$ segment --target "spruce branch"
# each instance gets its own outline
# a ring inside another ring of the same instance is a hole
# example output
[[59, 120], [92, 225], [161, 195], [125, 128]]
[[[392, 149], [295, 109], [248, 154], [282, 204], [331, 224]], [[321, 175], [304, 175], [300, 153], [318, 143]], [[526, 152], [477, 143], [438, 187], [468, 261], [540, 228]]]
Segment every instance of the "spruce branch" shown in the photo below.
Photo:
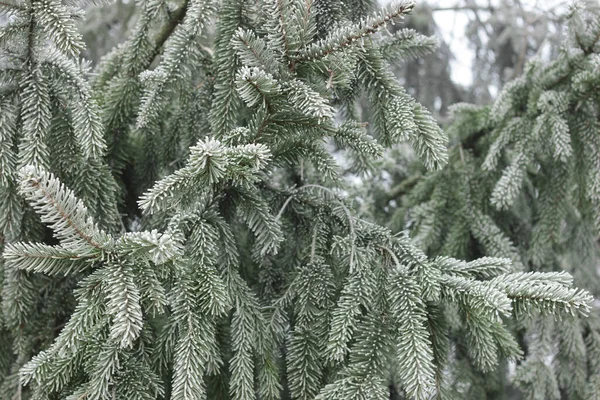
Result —
[[126, 348], [131, 347], [140, 334], [143, 326], [143, 317], [139, 290], [134, 281], [134, 277], [132, 266], [125, 262], [116, 259], [108, 261], [105, 280], [107, 289], [108, 309], [113, 318], [113, 322], [110, 331], [110, 338], [116, 342], [120, 348]]
[[253, 350], [256, 339], [256, 327], [252, 312], [246, 305], [240, 303], [234, 312], [232, 322], [232, 333], [235, 338], [232, 348], [234, 355], [231, 360], [231, 367], [234, 378], [231, 382], [230, 394], [235, 399], [244, 399], [248, 396], [252, 397], [255, 391], [252, 376], [253, 376], [254, 364]]
[[9, 99], [5, 99], [0, 103], [0, 107], [3, 111], [0, 116], [0, 188], [8, 188], [12, 186], [17, 164], [17, 158], [13, 146], [17, 131], [17, 111]]
[[399, 327], [397, 344], [396, 348], [400, 375], [404, 387], [408, 395], [417, 399], [427, 399], [434, 389], [434, 378], [433, 351], [426, 326], [427, 316], [425, 305], [420, 299], [420, 288], [414, 280], [402, 271], [398, 270], [392, 277], [391, 293], [393, 297], [391, 304], [391, 310]]
[[93, 252], [104, 249], [109, 243], [109, 236], [101, 230], [97, 228], [84, 204], [74, 196], [73, 192], [65, 187], [54, 175], [34, 166], [25, 166], [19, 172], [20, 190], [41, 218], [42, 222], [47, 223], [54, 232], [55, 237], [60, 240], [62, 245], [79, 253]]
[[98, 287], [101, 281], [100, 273], [96, 272], [85, 278], [81, 283], [82, 289], [78, 290], [75, 294], [79, 301], [70, 319], [62, 329], [49, 348], [32, 359], [24, 365], [20, 372], [20, 380], [23, 385], [27, 385], [32, 380], [36, 381], [38, 387], [51, 391], [59, 391], [68, 383], [68, 379], [74, 371], [83, 362], [82, 346], [89, 334], [104, 317], [105, 307], [99, 294], [94, 288]]
[[3, 254], [8, 266], [28, 271], [42, 273], [50, 275], [68, 275], [74, 272], [79, 272], [86, 268], [86, 264], [98, 258], [101, 253], [95, 253], [83, 254], [64, 247], [60, 245], [51, 246], [39, 243], [24, 243], [19, 242], [6, 245]]
[[256, 67], [252, 68], [242, 67], [236, 77], [237, 90], [242, 100], [250, 107], [261, 105], [266, 107], [268, 110], [272, 110], [271, 101], [272, 96], [279, 94], [281, 89], [280, 85], [272, 75]]
[[47, 165], [48, 159], [48, 152], [46, 140], [46, 136], [49, 130], [51, 122], [50, 97], [48, 83], [42, 72], [37, 66], [33, 66], [31, 72], [26, 77], [23, 83], [23, 90], [22, 95], [23, 101], [21, 107], [21, 117], [23, 125], [23, 137], [19, 146], [20, 160], [20, 165], [25, 165], [30, 164], [42, 166]]
[[384, 37], [377, 45], [378, 49], [387, 60], [409, 60], [424, 57], [436, 51], [439, 46], [438, 38], [433, 37], [429, 37], [421, 34], [411, 29], [403, 29], [388, 37]]
[[522, 272], [500, 276], [491, 281], [498, 287], [505, 291], [515, 304], [515, 311], [519, 313], [530, 313], [533, 309], [545, 314], [552, 314], [559, 312], [574, 315], [579, 314], [585, 316], [589, 314], [593, 300], [592, 296], [584, 290], [571, 288], [571, 280], [567, 273], [551, 273]]
[[147, 259], [157, 265], [161, 265], [165, 263], [183, 257], [183, 252], [181, 246], [172, 236], [166, 233], [159, 233], [157, 230], [131, 233], [126, 233], [119, 238], [115, 246], [119, 253], [128, 255], [138, 259]]
[[256, 238], [256, 253], [263, 257], [268, 254], [277, 255], [280, 242], [283, 241], [283, 235], [280, 224], [272, 214], [268, 204], [261, 195], [259, 191], [253, 188], [249, 190], [239, 190], [240, 198], [238, 208], [240, 217], [244, 220]]
[[298, 54], [293, 56], [293, 61], [297, 63], [310, 61], [324, 57], [331, 53], [338, 51], [350, 46], [362, 38], [373, 34], [383, 27], [388, 23], [393, 23], [394, 18], [402, 17], [411, 12], [415, 5], [414, 1], [410, 0], [405, 0], [393, 5], [388, 9], [381, 10], [376, 16], [363, 19], [361, 22], [353, 26], [339, 27], [331, 32], [326, 39], [323, 39], [305, 48], [298, 51]]
[[166, 211], [165, 205], [178, 203], [199, 187], [202, 193], [210, 193], [213, 187], [227, 179], [243, 187], [251, 190], [256, 179], [254, 175], [260, 173], [270, 162], [271, 156], [266, 146], [259, 144], [254, 144], [226, 147], [219, 141], [213, 139], [199, 140], [196, 146], [191, 146], [189, 160], [185, 166], [158, 182], [147, 192], [141, 197], [138, 203], [143, 212], [151, 213], [159, 211]]
[[513, 268], [511, 260], [506, 258], [482, 257], [470, 262], [463, 261], [444, 256], [438, 257], [433, 261], [445, 272], [449, 272], [466, 278], [489, 279], [511, 272], [512, 268]]
[[305, 83], [296, 79], [288, 81], [282, 85], [282, 89], [286, 94], [290, 105], [306, 116], [319, 119], [317, 120], [332, 120], [334, 110], [329, 104], [328, 100], [324, 98]]
[[509, 316], [512, 310], [512, 304], [506, 293], [502, 292], [502, 287], [496, 287], [493, 283], [482, 281], [477, 281], [473, 279], [467, 279], [454, 276], [446, 275], [442, 278], [445, 284], [442, 287], [442, 293], [444, 298], [450, 301], [458, 303], [473, 310], [478, 310], [479, 314], [494, 322], [501, 322], [501, 317], [505, 317]]
[[89, 370], [90, 378], [89, 383], [84, 384], [84, 393], [78, 396], [85, 398], [107, 398], [114, 397], [115, 393], [114, 383], [115, 379], [114, 375], [117, 370], [119, 362], [119, 343], [114, 341], [110, 341], [102, 344], [99, 349], [97, 358], [93, 360], [91, 367]]
[[[346, 278], [341, 295], [333, 312], [328, 337], [326, 352], [329, 360], [339, 363], [343, 362], [349, 351], [349, 343], [355, 332], [359, 323], [358, 318], [362, 313], [360, 308], [364, 299], [371, 298], [376, 287], [376, 283], [373, 275], [368, 268], [353, 269], [350, 276]], [[357, 265], [361, 266], [362, 263], [358, 262]]]
[[190, 313], [187, 318], [187, 324], [184, 328], [184, 334], [180, 336], [175, 351], [175, 371], [172, 384], [173, 388], [172, 396], [173, 400], [206, 399], [206, 390], [203, 376], [208, 357], [207, 352], [209, 349], [206, 343], [211, 343], [210, 337], [214, 335], [209, 322], [194, 316]]
[[238, 28], [233, 37], [231, 43], [235, 49], [239, 58], [243, 62], [244, 66], [261, 68], [273, 75], [277, 75], [279, 71], [279, 67], [275, 55], [268, 46], [266, 42], [261, 38], [256, 36], [255, 32], [242, 28]]
[[356, 152], [357, 155], [371, 157], [377, 159], [381, 158], [383, 154], [383, 147], [370, 135], [366, 132], [364, 124], [353, 121], [347, 121], [336, 130], [332, 135], [338, 145], [343, 148], [349, 148]]
[[389, 395], [389, 390], [386, 386], [381, 376], [385, 367], [386, 358], [383, 354], [394, 346], [389, 324], [384, 315], [377, 314], [366, 316], [357, 335], [357, 339], [351, 350], [349, 362], [338, 379], [322, 388], [316, 399], [321, 400], [339, 400], [351, 398], [384, 398]]
[[531, 160], [534, 141], [542, 136], [542, 132], [545, 124], [545, 120], [541, 115], [536, 119], [532, 134], [523, 139], [516, 144], [516, 153], [512, 160], [510, 165], [504, 170], [502, 176], [495, 186], [490, 198], [491, 203], [499, 210], [505, 210], [512, 206], [520, 192], [526, 177], [526, 169]]
[[281, 52], [285, 60], [289, 57], [289, 42], [286, 31], [287, 25], [286, 16], [284, 11], [284, 7], [288, 5], [282, 0], [272, 0], [273, 14], [277, 17], [272, 20], [277, 21], [278, 25], [278, 30], [277, 34], [271, 34], [271, 41], [276, 48]]
[[67, 7], [58, 0], [38, 0], [31, 2], [37, 25], [42, 29], [55, 44], [60, 51], [72, 57], [76, 57], [85, 47], [81, 36]]
[[[232, 319], [232, 333], [237, 338], [232, 345], [234, 353], [231, 359], [231, 371], [237, 371], [235, 378], [231, 382], [229, 393], [232, 397], [241, 400], [254, 393], [254, 380], [252, 371], [254, 367], [253, 351], [257, 346], [259, 338], [258, 323], [262, 317], [258, 300], [256, 296], [231, 263], [226, 270], [225, 280], [229, 294], [235, 308]], [[223, 231], [228, 237], [229, 232]]]
[[[154, 38], [153, 42], [155, 43], [153, 50], [148, 58], [146, 63], [149, 65], [160, 53], [166, 42], [171, 36], [175, 30], [184, 19], [189, 2], [189, 0], [185, 0], [175, 11], [169, 13], [167, 22]], [[148, 23], [152, 22], [152, 19], [154, 12], [158, 11], [158, 7], [153, 7], [148, 10], [150, 12], [144, 22]], [[148, 30], [141, 26], [140, 27], [139, 32], [145, 32]], [[154, 6], [160, 5], [159, 3]]]
[[185, 17], [165, 42], [165, 47], [161, 62], [155, 70], [146, 72], [144, 76], [152, 76], [142, 97], [136, 125], [138, 129], [145, 128], [155, 121], [165, 97], [165, 93], [169, 86], [184, 74], [188, 68], [186, 58], [193, 56], [200, 50], [196, 44], [196, 41], [206, 28], [205, 23], [215, 11], [215, 6], [211, 0], [191, 0], [187, 6]]
[[91, 90], [87, 82], [83, 79], [81, 71], [75, 62], [58, 52], [53, 51], [49, 51], [42, 61], [41, 64], [57, 74], [59, 79], [63, 81], [74, 90], [78, 99], [72, 102], [73, 115], [72, 115], [74, 130], [82, 151], [85, 157], [93, 159], [97, 159], [103, 156], [106, 147], [99, 107], [91, 95]]
[[235, 82], [237, 70], [240, 65], [236, 50], [231, 45], [231, 41], [236, 32], [243, 25], [243, 12], [244, 2], [240, 0], [224, 0], [218, 18], [214, 63], [217, 73], [215, 79], [215, 93], [209, 118], [213, 132], [219, 137], [228, 132], [236, 126], [237, 114], [242, 104], [237, 94]]
[[165, 202], [173, 202], [178, 200], [183, 196], [182, 189], [189, 187], [190, 181], [194, 179], [205, 182], [209, 185], [215, 184], [225, 175], [228, 162], [224, 148], [219, 141], [213, 140], [199, 141], [198, 144], [190, 149], [190, 157], [186, 166], [176, 171], [159, 182], [139, 199], [139, 205], [142, 210], [149, 213], [160, 211], [163, 207]]
[[490, 216], [477, 209], [471, 208], [473, 217], [469, 224], [469, 230], [487, 253], [495, 257], [503, 257], [510, 258], [513, 264], [519, 270], [523, 270], [522, 260], [518, 250], [508, 236], [501, 230]]
[[415, 104], [413, 115], [414, 121], [417, 127], [417, 131], [410, 136], [411, 141], [416, 152], [421, 158], [428, 169], [433, 170], [440, 170], [448, 161], [447, 147], [448, 139], [431, 115], [421, 104]]

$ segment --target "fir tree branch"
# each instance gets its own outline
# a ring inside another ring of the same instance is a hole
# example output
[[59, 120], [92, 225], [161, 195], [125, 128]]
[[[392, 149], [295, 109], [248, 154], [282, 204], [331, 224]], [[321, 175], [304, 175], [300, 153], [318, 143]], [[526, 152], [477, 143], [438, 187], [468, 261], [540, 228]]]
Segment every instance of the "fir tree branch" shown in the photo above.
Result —
[[[21, 140], [19, 151], [22, 155], [20, 165], [30, 164], [43, 166], [48, 164], [48, 152], [46, 138], [51, 122], [50, 97], [48, 83], [39, 67], [30, 58], [30, 72], [23, 83], [21, 114], [23, 126], [23, 136]], [[32, 42], [31, 47], [28, 51], [34, 51]]]
[[284, 58], [287, 59], [289, 58], [289, 47], [288, 40], [285, 28], [286, 24], [284, 12], [283, 7], [283, 0], [274, 0], [279, 22], [279, 26], [282, 40], [283, 40], [284, 52]]
[[410, 29], [404, 29], [397, 32], [392, 36], [383, 39], [377, 46], [382, 55], [387, 59], [400, 60], [408, 60], [422, 57], [432, 53], [439, 47], [439, 41], [434, 37], [428, 37]]
[[48, 36], [56, 45], [61, 52], [73, 57], [77, 56], [85, 47], [82, 39], [66, 6], [62, 4], [59, 0], [37, 0], [32, 3], [32, 7], [36, 20], [36, 25], [40, 28], [45, 31]]
[[332, 53], [350, 46], [360, 39], [376, 32], [395, 18], [400, 17], [411, 12], [416, 4], [411, 0], [405, 0], [391, 7], [389, 11], [385, 10], [375, 17], [367, 18], [362, 21], [358, 25], [345, 28], [339, 28], [335, 30], [326, 38], [307, 48], [300, 50], [297, 55], [292, 58], [295, 63], [300, 63], [322, 58]]
[[202, 48], [196, 44], [198, 37], [204, 33], [206, 26], [204, 21], [209, 19], [216, 9], [212, 1], [196, 0], [190, 0], [182, 21], [174, 29], [172, 33], [165, 42], [165, 47], [162, 59], [155, 70], [147, 71], [140, 75], [142, 81], [148, 80], [147, 86], [143, 93], [136, 125], [139, 130], [150, 125], [158, 118], [161, 106], [165, 100], [164, 95], [169, 86], [186, 74], [188, 66], [188, 58], [193, 56]]
[[394, 300], [390, 304], [399, 328], [398, 342], [396, 348], [402, 382], [408, 395], [417, 399], [423, 399], [428, 398], [434, 386], [434, 378], [433, 351], [426, 326], [427, 316], [425, 305], [420, 298], [419, 288], [414, 279], [405, 274], [401, 269], [392, 275], [393, 279], [391, 293]]
[[75, 197], [73, 193], [62, 185], [54, 175], [43, 170], [32, 166], [28, 166], [20, 169], [20, 187], [22, 192], [40, 215], [43, 222], [49, 223], [51, 228], [55, 231], [56, 237], [66, 245], [73, 245], [84, 244], [98, 250], [103, 250], [108, 238], [106, 234], [97, 228], [88, 213], [87, 209], [80, 200]]
[[114, 259], [109, 261], [106, 271], [107, 296], [108, 300], [107, 306], [110, 313], [113, 317], [113, 323], [110, 330], [110, 338], [116, 342], [120, 348], [125, 348], [132, 347], [134, 342], [138, 338], [143, 326], [143, 317], [139, 290], [134, 281], [134, 276], [131, 266], [121, 260]]
[[77, 65], [71, 60], [57, 52], [48, 52], [41, 64], [57, 74], [60, 79], [73, 88], [79, 100], [72, 105], [73, 111], [72, 117], [74, 129], [82, 151], [85, 157], [96, 159], [103, 157], [106, 147], [104, 136], [104, 132], [98, 106], [92, 97], [90, 88], [88, 84], [83, 78]]
[[243, 25], [243, 8], [245, 4], [243, 0], [224, 0], [218, 17], [219, 21], [215, 46], [215, 56], [213, 61], [217, 72], [215, 79], [215, 93], [209, 118], [213, 132], [220, 138], [236, 126], [236, 114], [242, 105], [235, 89], [236, 74], [239, 64], [237, 53], [231, 46], [231, 41], [236, 31]]
[[239, 28], [236, 32], [232, 40], [232, 44], [237, 51], [237, 54], [245, 65], [251, 67], [258, 67], [263, 69], [267, 72], [274, 75], [278, 74], [278, 67], [276, 57], [267, 45], [262, 38], [257, 37], [253, 31], [246, 30]]
[[81, 254], [65, 248], [59, 245], [53, 246], [37, 243], [14, 243], [7, 245], [3, 252], [3, 256], [6, 260], [7, 264], [16, 268], [32, 272], [44, 273], [50, 275], [69, 275], [74, 271], [83, 270], [87, 265], [77, 261], [90, 261], [99, 257], [99, 253], [93, 254]]
[[177, 27], [183, 20], [186, 14], [187, 7], [190, 0], [184, 0], [183, 4], [173, 12], [168, 14], [168, 21], [166, 25], [164, 25], [154, 39], [155, 45], [146, 65], [142, 68], [147, 68], [160, 53], [165, 43], [171, 36]]

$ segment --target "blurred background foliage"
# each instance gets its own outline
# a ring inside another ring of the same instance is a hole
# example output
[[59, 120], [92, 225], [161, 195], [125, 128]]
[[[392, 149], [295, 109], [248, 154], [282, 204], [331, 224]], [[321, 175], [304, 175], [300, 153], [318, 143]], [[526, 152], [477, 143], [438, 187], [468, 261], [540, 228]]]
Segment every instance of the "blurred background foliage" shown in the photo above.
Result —
[[[565, 18], [571, 2], [564, 0], [428, 0], [419, 2], [412, 15], [401, 25], [390, 26], [392, 32], [406, 27], [437, 39], [438, 47], [435, 52], [394, 65], [395, 73], [406, 90], [431, 111], [446, 131], [451, 122], [448, 108], [454, 104], [464, 102], [480, 105], [490, 105], [506, 83], [522, 74], [527, 61], [536, 58], [545, 63], [555, 59], [566, 34]], [[367, 179], [348, 173], [349, 190], [362, 208], [363, 214], [397, 231], [408, 228], [409, 221], [396, 213], [403, 198], [426, 171], [408, 146], [399, 145], [386, 153], [375, 175]], [[586, 0], [590, 7], [600, 8], [598, 0]]]

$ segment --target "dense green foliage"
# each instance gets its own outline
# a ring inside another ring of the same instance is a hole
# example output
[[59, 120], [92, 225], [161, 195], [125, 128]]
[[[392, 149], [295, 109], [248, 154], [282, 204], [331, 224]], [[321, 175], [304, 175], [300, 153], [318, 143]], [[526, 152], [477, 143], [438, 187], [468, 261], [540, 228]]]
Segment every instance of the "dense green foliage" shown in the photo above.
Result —
[[[600, 295], [598, 229], [600, 213], [600, 138], [599, 134], [600, 92], [599, 56], [600, 22], [598, 15], [573, 11], [568, 20], [568, 35], [559, 52], [552, 62], [545, 64], [538, 59], [528, 61], [523, 75], [507, 84], [494, 103], [488, 106], [457, 104], [452, 107], [453, 121], [447, 130], [451, 138], [449, 163], [443, 171], [423, 175], [405, 156], [404, 171], [393, 178], [392, 190], [385, 190], [382, 179], [362, 189], [373, 196], [368, 213], [395, 231], [409, 228], [414, 243], [431, 256], [448, 256], [469, 260], [484, 256], [507, 257], [521, 271], [567, 271], [574, 276], [576, 286], [586, 288], [596, 296]], [[600, 334], [600, 316], [596, 310], [591, 318], [560, 321], [535, 319], [517, 322], [513, 329], [526, 353], [525, 359], [517, 365], [514, 382], [527, 397], [534, 399], [584, 399], [600, 397], [598, 350]], [[492, 373], [464, 375], [455, 384], [470, 383], [470, 398], [489, 397], [504, 390], [509, 369], [506, 364]], [[455, 354], [456, 370], [462, 370], [464, 361], [472, 358], [470, 347], [458, 348]], [[452, 333], [457, 341], [468, 333], [461, 328]]]
[[[581, 226], [592, 249], [597, 225], [572, 222], [598, 217], [597, 149], [598, 18], [582, 9], [572, 10], [572, 38], [562, 57], [549, 67], [532, 65], [521, 79], [508, 86], [492, 109], [463, 106], [454, 131], [472, 147], [451, 144], [427, 109], [410, 97], [394, 76], [389, 61], [418, 57], [433, 50], [433, 40], [406, 29], [387, 35], [385, 25], [401, 21], [415, 6], [406, 0], [374, 13], [369, 1], [231, 0], [138, 1], [135, 6], [135, 24], [125, 40], [103, 57], [92, 75], [78, 58], [85, 45], [73, 17], [90, 5], [75, 1], [33, 0], [0, 4], [8, 18], [1, 31], [0, 220], [3, 251], [2, 329], [0, 333], [0, 398], [64, 399], [321, 399], [453, 398], [478, 386], [462, 375], [484, 373], [508, 362], [522, 362], [518, 381], [531, 398], [544, 398], [537, 387], [558, 391], [544, 357], [553, 354], [554, 333], [545, 323], [559, 317], [580, 325], [560, 325], [565, 368], [580, 362], [576, 392], [597, 390], [594, 374], [600, 362], [599, 332], [589, 316], [594, 299], [553, 261], [584, 256], [562, 226]], [[414, 239], [361, 217], [344, 196], [338, 149], [352, 172], [369, 173], [386, 149], [408, 141], [424, 167], [433, 171], [410, 199], [433, 209], [412, 217], [420, 227]], [[487, 201], [503, 212], [531, 195], [530, 209], [504, 219], [535, 218], [524, 236], [532, 251], [523, 255], [496, 223]], [[500, 171], [475, 188], [481, 139], [495, 151], [485, 170]], [[515, 323], [540, 328], [530, 336], [512, 333]], [[518, 121], [533, 121], [534, 137], [521, 125]], [[550, 184], [558, 192], [545, 197], [542, 186]], [[459, 238], [468, 229], [478, 244]], [[540, 164], [561, 178], [542, 176]], [[442, 193], [428, 202], [429, 193]]]

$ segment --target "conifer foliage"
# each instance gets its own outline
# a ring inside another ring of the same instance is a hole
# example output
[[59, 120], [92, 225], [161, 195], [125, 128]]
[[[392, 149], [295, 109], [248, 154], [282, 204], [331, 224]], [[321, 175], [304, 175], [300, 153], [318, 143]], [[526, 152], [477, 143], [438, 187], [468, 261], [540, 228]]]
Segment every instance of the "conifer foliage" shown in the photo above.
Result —
[[[444, 383], [452, 365], [449, 329], [464, 329], [471, 364], [482, 372], [524, 354], [510, 327], [514, 317], [586, 317], [592, 308], [592, 295], [574, 287], [571, 275], [561, 271], [521, 271], [514, 253], [506, 252], [466, 261], [446, 256], [430, 258], [408, 237], [358, 217], [350, 202], [342, 196], [341, 169], [330, 149], [343, 148], [355, 171], [367, 172], [386, 147], [408, 140], [426, 168], [439, 171], [448, 161], [447, 138], [429, 112], [406, 93], [389, 70], [389, 57], [407, 58], [428, 52], [433, 42], [408, 31], [392, 36], [385, 33], [386, 24], [400, 22], [415, 5], [406, 0], [374, 13], [369, 2], [353, 1], [351, 7], [335, 0], [185, 0], [177, 2], [142, 0], [136, 4], [136, 22], [126, 41], [104, 56], [91, 77], [77, 57], [83, 46], [74, 18], [86, 4], [71, 1], [13, 0], [0, 4], [8, 19], [2, 30], [2, 82], [0, 120], [0, 223], [3, 251], [2, 329], [0, 333], [0, 397], [42, 399], [389, 399], [392, 392], [416, 399], [446, 396]], [[539, 93], [537, 133], [552, 131], [552, 162], [568, 163], [580, 145], [566, 133], [570, 96], [556, 87], [552, 93]], [[511, 136], [503, 141], [526, 148], [523, 160], [510, 163], [493, 202], [502, 210], [517, 199], [528, 160], [537, 155], [526, 139]], [[596, 70], [588, 68], [575, 81], [581, 109], [594, 115]], [[510, 92], [527, 85], [516, 83], [494, 113], [498, 122], [519, 105]], [[581, 60], [597, 61], [597, 38], [575, 37], [582, 43]], [[487, 233], [486, 215], [481, 212], [480, 231], [495, 246], [510, 248], [509, 240]], [[368, 98], [370, 121], [362, 121], [357, 103]], [[556, 223], [551, 214], [538, 235], [542, 238]], [[549, 68], [562, 79], [568, 63]], [[554, 181], [559, 188], [571, 187], [568, 172], [565, 181]], [[586, 118], [576, 121], [590, 137], [598, 132], [586, 131]], [[585, 152], [593, 139], [580, 137]], [[526, 363], [545, 365], [540, 357]]]
[[[546, 65], [536, 58], [528, 62], [523, 75], [508, 83], [491, 106], [457, 104], [452, 107], [453, 122], [447, 130], [450, 136], [449, 163], [444, 170], [418, 176], [396, 210], [391, 212], [392, 231], [409, 222], [412, 240], [430, 256], [449, 256], [473, 261], [482, 256], [504, 257], [512, 260], [514, 267], [529, 274], [566, 270], [573, 274], [576, 286], [588, 289], [597, 297], [600, 293], [598, 266], [600, 261], [599, 234], [600, 127], [599, 123], [600, 91], [600, 15], [579, 5], [570, 9], [567, 26], [568, 31], [557, 58]], [[591, 318], [568, 318], [559, 322], [537, 317], [521, 319], [513, 328], [525, 353], [523, 362], [518, 362], [513, 382], [528, 399], [588, 399], [600, 397], [600, 386], [597, 353], [600, 315], [596, 308]], [[504, 364], [482, 375], [468, 363], [474, 356], [468, 332], [456, 326], [452, 336], [457, 345], [452, 369], [466, 371], [447, 380], [449, 392], [457, 396], [467, 387], [468, 397], [482, 398], [500, 390], [508, 378], [508, 368]]]

